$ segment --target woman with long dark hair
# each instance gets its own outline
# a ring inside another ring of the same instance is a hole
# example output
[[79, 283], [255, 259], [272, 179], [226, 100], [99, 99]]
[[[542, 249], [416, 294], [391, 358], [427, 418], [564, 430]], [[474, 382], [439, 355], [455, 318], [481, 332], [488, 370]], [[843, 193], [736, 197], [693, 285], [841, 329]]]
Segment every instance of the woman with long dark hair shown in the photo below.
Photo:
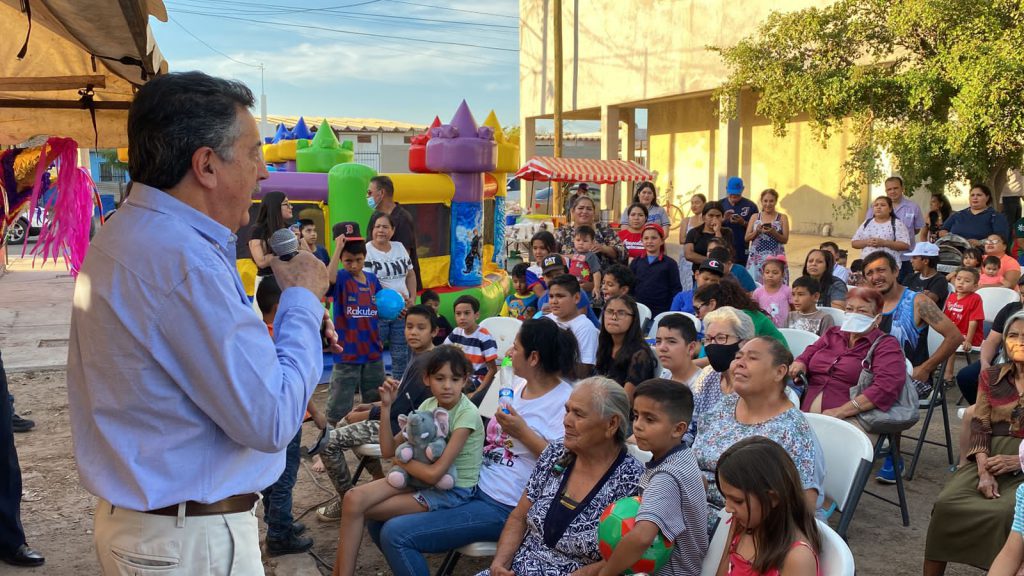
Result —
[[920, 237], [921, 241], [934, 242], [938, 237], [938, 233], [945, 221], [949, 219], [952, 213], [952, 207], [948, 198], [942, 193], [932, 195], [927, 216], [928, 225], [921, 230]]
[[657, 361], [650, 347], [646, 342], [641, 329], [637, 304], [629, 294], [610, 298], [607, 302], [602, 317], [596, 359], [596, 374], [610, 378], [623, 385], [630, 400], [636, 386], [644, 381], [655, 377]]
[[[658, 204], [656, 188], [653, 182], [643, 181], [637, 185], [632, 201], [633, 204], [641, 204], [648, 213], [646, 222], [652, 222], [660, 225], [667, 230], [671, 224], [670, 219], [665, 209]], [[629, 211], [623, 213], [620, 220], [620, 224], [624, 225], [628, 224]]]
[[[285, 194], [279, 191], [273, 191], [267, 193], [261, 201], [255, 221], [250, 229], [250, 238], [248, 245], [251, 257], [257, 267], [257, 273], [253, 290], [253, 295], [264, 277], [272, 275], [270, 263], [274, 255], [269, 246], [269, 240], [273, 233], [283, 228], [288, 228], [293, 218], [292, 208]], [[254, 297], [252, 306], [259, 311]]]
[[833, 276], [835, 261], [830, 251], [818, 248], [810, 250], [805, 259], [802, 275], [811, 277], [818, 281], [821, 288], [819, 299], [817, 303], [818, 307], [834, 307], [841, 310], [845, 309], [845, 301], [848, 288], [845, 282]]

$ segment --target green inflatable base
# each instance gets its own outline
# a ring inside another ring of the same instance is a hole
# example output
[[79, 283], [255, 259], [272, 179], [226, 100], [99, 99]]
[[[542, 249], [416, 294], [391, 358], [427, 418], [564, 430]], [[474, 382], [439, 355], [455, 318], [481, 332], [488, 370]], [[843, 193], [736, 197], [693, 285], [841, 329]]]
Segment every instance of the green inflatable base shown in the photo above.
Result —
[[452, 326], [456, 326], [454, 311], [454, 301], [462, 295], [470, 295], [478, 299], [480, 303], [480, 320], [497, 315], [500, 311], [506, 297], [512, 291], [512, 284], [510, 276], [504, 271], [485, 275], [482, 287], [452, 287], [432, 288], [440, 296], [440, 307], [438, 312], [447, 318]]

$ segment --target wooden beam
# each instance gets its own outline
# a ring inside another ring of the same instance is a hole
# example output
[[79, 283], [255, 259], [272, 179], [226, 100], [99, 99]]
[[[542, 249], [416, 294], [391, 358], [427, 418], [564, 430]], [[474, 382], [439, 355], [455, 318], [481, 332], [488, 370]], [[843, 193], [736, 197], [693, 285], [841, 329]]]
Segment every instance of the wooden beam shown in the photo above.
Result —
[[95, 88], [106, 88], [106, 79], [104, 75], [81, 75], [76, 76], [28, 77], [0, 77], [0, 91], [10, 92], [15, 91], [44, 91], [82, 89], [91, 84]]
[[[86, 109], [79, 100], [20, 100], [0, 99], [0, 109], [8, 108], [31, 109]], [[132, 103], [128, 101], [94, 101], [93, 106], [98, 110], [128, 110]]]

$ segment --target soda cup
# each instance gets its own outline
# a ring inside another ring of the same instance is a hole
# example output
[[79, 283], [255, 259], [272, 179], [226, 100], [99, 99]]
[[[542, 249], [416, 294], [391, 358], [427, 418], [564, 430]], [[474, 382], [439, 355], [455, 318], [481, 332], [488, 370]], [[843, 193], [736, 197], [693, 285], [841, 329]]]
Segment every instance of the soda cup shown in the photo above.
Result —
[[513, 399], [513, 392], [512, 388], [507, 387], [503, 387], [499, 390], [498, 405], [502, 412], [506, 414], [510, 414], [509, 408]]

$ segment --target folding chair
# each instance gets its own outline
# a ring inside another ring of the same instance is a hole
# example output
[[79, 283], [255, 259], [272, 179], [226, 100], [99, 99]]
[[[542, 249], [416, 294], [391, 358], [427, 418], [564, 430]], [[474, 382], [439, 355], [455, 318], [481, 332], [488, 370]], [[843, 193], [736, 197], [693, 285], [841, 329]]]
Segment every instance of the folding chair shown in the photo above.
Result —
[[805, 413], [805, 418], [817, 437], [824, 453], [826, 470], [823, 489], [826, 495], [836, 503], [837, 509], [841, 512], [838, 533], [844, 539], [864, 487], [870, 475], [874, 457], [874, 450], [868, 437], [857, 427], [843, 420], [821, 414]]
[[785, 338], [790, 350], [795, 358], [798, 356], [809, 346], [818, 340], [819, 336], [815, 333], [800, 329], [780, 328], [779, 331]]
[[841, 326], [845, 318], [845, 312], [836, 308], [830, 307], [818, 307], [818, 310], [823, 312], [832, 317], [835, 326]]
[[647, 323], [652, 317], [652, 312], [649, 307], [641, 303], [637, 302], [637, 305], [639, 313], [639, 323], [641, 330], [645, 327]]
[[498, 356], [504, 355], [512, 346], [515, 338], [523, 322], [516, 318], [506, 317], [490, 317], [480, 321], [480, 326], [486, 329], [496, 341]]
[[659, 314], [654, 317], [650, 330], [648, 334], [648, 338], [655, 338], [659, 326], [662, 319], [671, 315], [680, 315], [689, 318], [693, 323], [698, 334], [702, 332], [702, 324], [700, 320], [693, 315], [685, 312], [675, 311], [668, 311]]
[[818, 518], [817, 525], [821, 539], [821, 549], [818, 554], [822, 576], [855, 576], [855, 564], [853, 555], [845, 541], [823, 521]]
[[[909, 526], [909, 511], [906, 498], [903, 475], [899, 473], [898, 466], [900, 451], [900, 444], [901, 434], [895, 433], [880, 434], [874, 448], [874, 458], [885, 456], [891, 458], [896, 468], [895, 480], [897, 489], [898, 501], [894, 501], [888, 498], [864, 489], [868, 479], [865, 475], [861, 488], [864, 493], [900, 508], [903, 526]], [[882, 447], [888, 442], [888, 448]]]
[[[904, 433], [902, 437], [916, 441], [909, 466], [906, 470], [906, 479], [912, 481], [922, 448], [925, 443], [946, 448], [948, 461], [951, 468], [955, 467], [945, 387], [942, 378], [947, 364], [953, 358], [947, 358], [942, 361], [933, 378], [933, 388], [931, 394], [926, 398], [920, 399], [919, 408], [927, 410], [917, 437]], [[927, 434], [934, 412], [937, 407], [941, 409], [942, 419], [944, 429], [945, 443], [927, 440]], [[929, 355], [933, 355], [944, 340], [942, 335], [933, 330], [928, 329], [927, 346]]]

